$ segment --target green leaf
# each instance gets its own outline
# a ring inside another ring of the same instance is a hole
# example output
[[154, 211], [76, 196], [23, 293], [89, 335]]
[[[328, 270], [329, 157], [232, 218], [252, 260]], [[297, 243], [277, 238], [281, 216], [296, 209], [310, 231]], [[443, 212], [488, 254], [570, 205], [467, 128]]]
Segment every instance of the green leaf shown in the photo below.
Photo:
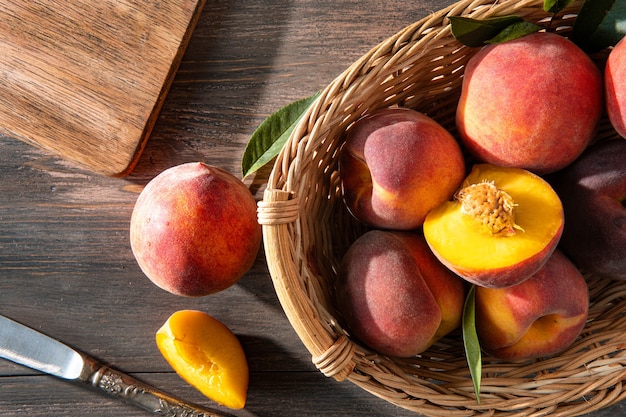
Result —
[[576, 20], [573, 28], [572, 39], [577, 45], [587, 52], [591, 53], [599, 51], [607, 47], [615, 45], [618, 41], [626, 35], [626, 0], [586, 0], [581, 9]]
[[476, 19], [459, 16], [453, 16], [449, 17], [451, 24], [452, 34], [458, 41], [467, 46], [474, 47], [484, 46], [485, 42], [495, 37], [503, 30], [512, 24], [522, 22], [522, 17], [512, 15], [506, 16], [483, 19]]
[[476, 330], [475, 321], [475, 287], [473, 284], [466, 298], [463, 311], [462, 328], [463, 338], [466, 357], [473, 382], [475, 394], [479, 404], [480, 402], [480, 389], [482, 370], [482, 358], [480, 346]]
[[561, 11], [570, 4], [574, 0], [544, 0], [544, 11], [548, 12], [549, 13], [557, 13]]
[[320, 94], [319, 92], [311, 96], [291, 103], [283, 107], [266, 118], [257, 128], [253, 133], [244, 151], [242, 158], [242, 170], [244, 178], [256, 171], [268, 163], [279, 154], [282, 148], [288, 139], [296, 125], [307, 110], [317, 98]]
[[521, 37], [541, 30], [541, 27], [535, 24], [528, 22], [519, 22], [511, 24], [494, 37], [486, 41], [486, 43], [492, 44], [505, 42], [511, 40], [516, 39]]

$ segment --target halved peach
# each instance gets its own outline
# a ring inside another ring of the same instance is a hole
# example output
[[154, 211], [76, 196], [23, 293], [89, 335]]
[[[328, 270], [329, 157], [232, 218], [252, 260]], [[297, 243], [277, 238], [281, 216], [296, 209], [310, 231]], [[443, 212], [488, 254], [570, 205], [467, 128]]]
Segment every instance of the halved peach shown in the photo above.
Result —
[[453, 200], [446, 202], [430, 212], [427, 216], [424, 225], [424, 234], [428, 244], [443, 264], [471, 283], [485, 287], [498, 288], [511, 286], [523, 282], [541, 268], [556, 248], [562, 233], [564, 224], [563, 208], [559, 197], [549, 184], [538, 176], [524, 169], [499, 167], [489, 164], [476, 164]]
[[192, 310], [181, 310], [172, 314], [156, 334], [156, 343], [162, 355], [180, 377], [213, 401], [233, 409], [240, 409], [244, 407], [246, 401], [249, 377], [249, 372], [246, 356], [238, 339], [223, 323], [203, 312]]

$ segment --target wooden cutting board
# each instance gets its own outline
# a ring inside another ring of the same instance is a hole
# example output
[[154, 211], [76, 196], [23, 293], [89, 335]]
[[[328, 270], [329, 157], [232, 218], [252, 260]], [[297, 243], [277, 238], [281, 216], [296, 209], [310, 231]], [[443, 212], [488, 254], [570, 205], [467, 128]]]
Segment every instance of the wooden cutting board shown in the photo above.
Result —
[[132, 170], [149, 136], [195, 25], [206, 0], [0, 0], [0, 133], [23, 140], [59, 156], [72, 160], [89, 169], [108, 176], [124, 176]]

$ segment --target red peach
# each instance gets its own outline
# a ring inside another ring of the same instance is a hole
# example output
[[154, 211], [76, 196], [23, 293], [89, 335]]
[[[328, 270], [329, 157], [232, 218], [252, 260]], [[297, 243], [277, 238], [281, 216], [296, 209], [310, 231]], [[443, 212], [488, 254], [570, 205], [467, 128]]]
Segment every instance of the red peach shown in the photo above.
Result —
[[240, 279], [252, 266], [261, 244], [261, 228], [256, 219], [256, 203], [251, 193], [241, 181], [227, 171], [201, 163], [187, 163], [167, 169], [150, 181], [143, 190], [137, 200], [131, 217], [130, 240], [132, 251], [142, 271], [159, 287], [174, 294], [192, 297], [208, 295], [228, 288]]
[[504, 288], [494, 288], [476, 287], [476, 327], [482, 349], [497, 358], [507, 360], [523, 360], [554, 355], [568, 348], [581, 333], [587, 319], [589, 304], [589, 294], [587, 284], [583, 276], [569, 259], [557, 250], [540, 270], [529, 279], [515, 286]]
[[421, 353], [439, 339], [457, 327], [460, 323], [464, 301], [464, 285], [462, 280], [438, 262], [420, 235], [408, 232], [374, 230], [364, 234], [352, 244], [342, 261], [336, 285], [336, 295], [339, 309], [353, 335], [372, 348], [383, 354], [400, 357], [408, 357]]
[[468, 63], [464, 74], [461, 95], [458, 105], [456, 119], [462, 143], [480, 160], [499, 166], [522, 168], [541, 174], [557, 171], [575, 160], [594, 138], [603, 109], [603, 96], [602, 75], [599, 69], [583, 51], [572, 42], [562, 36], [545, 32], [539, 32], [510, 41], [486, 46], [474, 55]]
[[626, 38], [624, 38], [610, 51], [605, 70], [605, 82], [606, 104], [608, 116], [611, 123], [617, 132], [624, 138], [626, 138]]
[[344, 201], [351, 213], [365, 224], [382, 229], [407, 230], [419, 228], [430, 210], [450, 198], [465, 176], [465, 163], [460, 147], [451, 134], [435, 121], [422, 113], [402, 108], [388, 108], [373, 113], [358, 120], [348, 132], [348, 136], [339, 156], [339, 170]]

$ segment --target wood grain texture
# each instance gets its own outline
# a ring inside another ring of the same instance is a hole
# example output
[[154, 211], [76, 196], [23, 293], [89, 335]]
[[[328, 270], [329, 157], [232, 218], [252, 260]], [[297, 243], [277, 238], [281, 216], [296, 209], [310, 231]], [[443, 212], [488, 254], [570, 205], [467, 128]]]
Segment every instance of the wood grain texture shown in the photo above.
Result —
[[[318, 417], [416, 417], [414, 413], [393, 406], [349, 382], [338, 383], [316, 371], [309, 354], [288, 321], [274, 291], [262, 251], [250, 272], [236, 285], [220, 294], [196, 299], [176, 297], [154, 287], [140, 271], [130, 250], [128, 226], [134, 202], [143, 186], [162, 170], [182, 162], [201, 161], [220, 166], [240, 176], [240, 159], [250, 134], [267, 115], [285, 104], [307, 96], [328, 84], [345, 68], [379, 42], [428, 13], [450, 4], [452, 0], [242, 0], [210, 0], [204, 8], [146, 147], [134, 170], [124, 178], [105, 177], [15, 139], [9, 132], [0, 133], [0, 313], [30, 325], [89, 353], [117, 368], [189, 400], [209, 405], [208, 401], [176, 375], [160, 355], [154, 341], [155, 332], [172, 312], [186, 308], [203, 310], [227, 324], [242, 341], [251, 371], [247, 408], [232, 413], [239, 417]], [[148, 416], [142, 410], [0, 359], [0, 416], [69, 417]], [[592, 415], [602, 417], [623, 415], [624, 406], [620, 404]], [[263, 174], [253, 179], [253, 192], [263, 187]]]
[[1, 0], [0, 6], [0, 131], [72, 160], [97, 172], [108, 175], [124, 175], [132, 169], [146, 142], [170, 86], [205, 0], [162, 1], [114, 0], [93, 1], [83, 0], [58, 1], [54, 0]]

